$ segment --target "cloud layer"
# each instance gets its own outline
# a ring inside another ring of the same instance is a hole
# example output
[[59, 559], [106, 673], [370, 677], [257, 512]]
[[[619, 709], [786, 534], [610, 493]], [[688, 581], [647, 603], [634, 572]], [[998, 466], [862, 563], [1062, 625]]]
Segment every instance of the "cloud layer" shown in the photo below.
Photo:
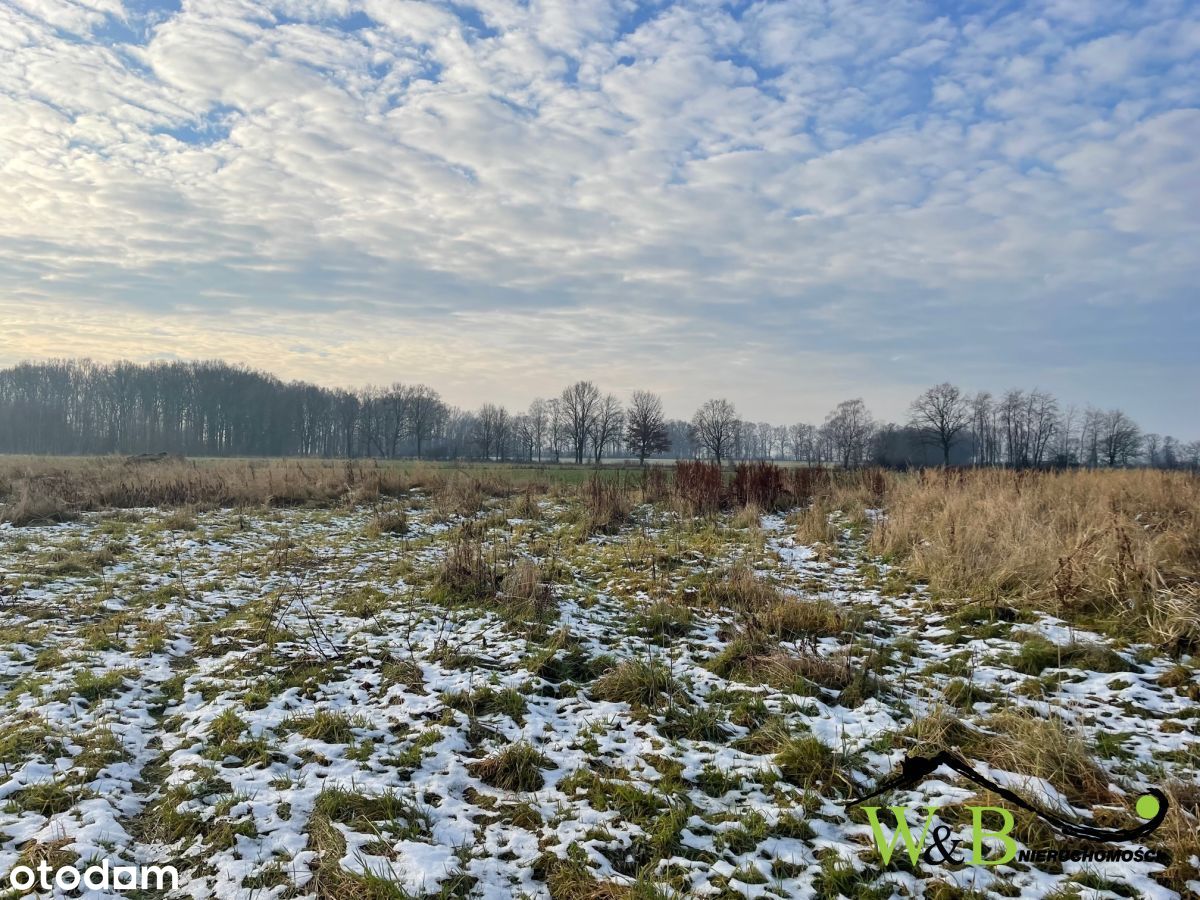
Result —
[[863, 394], [884, 414], [898, 414], [915, 387], [949, 377], [970, 386], [1046, 385], [1070, 399], [1126, 404], [1153, 428], [1196, 431], [1200, 175], [1200, 12], [1194, 4], [1060, 1], [997, 8], [882, 0], [819, 3], [425, 2], [418, 0], [206, 0], [177, 7], [115, 0], [7, 0], [0, 20], [0, 362], [41, 355], [224, 356], [317, 381], [430, 380], [455, 400], [525, 401], [580, 373], [618, 390], [658, 387], [681, 415], [710, 392], [728, 393], [753, 417], [814, 418], [843, 395]]

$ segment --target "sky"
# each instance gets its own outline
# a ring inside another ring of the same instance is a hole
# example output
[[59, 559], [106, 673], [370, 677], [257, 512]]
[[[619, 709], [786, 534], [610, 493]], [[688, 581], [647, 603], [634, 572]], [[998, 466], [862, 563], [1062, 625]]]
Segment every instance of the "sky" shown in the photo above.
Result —
[[494, 400], [518, 408], [583, 376], [620, 395], [642, 388], [661, 392], [669, 414], [685, 417], [708, 396], [728, 396], [746, 419], [818, 422], [838, 400], [862, 396], [878, 418], [902, 420], [909, 401], [925, 387], [948, 379], [970, 390], [1043, 387], [1070, 404], [1125, 408], [1149, 430], [1200, 438], [1200, 3], [1098, 0], [938, 3], [891, 0], [739, 2], [316, 0], [0, 0], [0, 363], [71, 355], [103, 359], [221, 358], [328, 385], [425, 381], [463, 407]]

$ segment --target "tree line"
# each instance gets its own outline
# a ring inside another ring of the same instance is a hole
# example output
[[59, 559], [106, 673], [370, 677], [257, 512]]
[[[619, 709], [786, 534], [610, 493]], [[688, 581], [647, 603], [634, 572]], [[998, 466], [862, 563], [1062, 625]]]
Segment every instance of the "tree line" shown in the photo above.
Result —
[[285, 382], [265, 372], [219, 361], [102, 364], [84, 360], [57, 360], [0, 368], [0, 452], [42, 454], [171, 453], [198, 456], [304, 456], [600, 462], [607, 459], [683, 458], [793, 460], [815, 465], [967, 465], [1029, 467], [1054, 466], [1200, 468], [1200, 442], [1143, 432], [1122, 410], [1066, 407], [1045, 391], [1015, 389], [996, 395], [985, 391], [972, 394], [948, 383], [933, 386], [914, 399], [905, 422], [877, 422], [861, 399], [842, 400], [820, 423], [774, 424], [742, 420], [732, 402], [718, 397], [704, 402], [690, 419], [667, 418], [660, 396], [637, 390], [624, 401], [582, 379], [518, 412], [490, 402], [470, 411], [449, 405], [429, 385], [397, 383], [354, 390], [330, 389], [299, 381]]

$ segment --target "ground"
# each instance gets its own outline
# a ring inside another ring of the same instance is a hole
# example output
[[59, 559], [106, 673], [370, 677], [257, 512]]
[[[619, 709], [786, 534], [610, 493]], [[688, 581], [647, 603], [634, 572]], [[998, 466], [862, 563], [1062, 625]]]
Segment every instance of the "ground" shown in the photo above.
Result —
[[[945, 604], [866, 551], [859, 526], [834, 517], [828, 540], [807, 543], [788, 516], [744, 511], [694, 520], [666, 506], [635, 505], [627, 520], [598, 529], [568, 494], [483, 499], [479, 512], [445, 510], [419, 491], [374, 506], [253, 510], [89, 512], [76, 522], [0, 531], [0, 872], [36, 859], [177, 865], [182, 897], [781, 897], [1000, 896], [1173, 897], [1200, 890], [1186, 866], [1167, 875], [1161, 862], [975, 866], [879, 859], [868, 821], [842, 802], [893, 770], [908, 748], [954, 741], [980, 770], [1082, 821], [1128, 826], [1134, 799], [1149, 785], [1197, 783], [1196, 674], [1152, 647], [1077, 630], [1050, 615], [993, 604]], [[892, 794], [883, 804], [988, 802], [944, 769], [919, 788]], [[1054, 846], [1057, 839], [1035, 820], [1017, 817], [1022, 846]]]

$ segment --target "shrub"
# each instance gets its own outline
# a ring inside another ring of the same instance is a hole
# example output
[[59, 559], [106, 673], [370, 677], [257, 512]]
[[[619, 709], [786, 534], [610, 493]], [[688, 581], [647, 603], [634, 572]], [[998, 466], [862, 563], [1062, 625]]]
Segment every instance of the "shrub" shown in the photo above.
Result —
[[1011, 709], [996, 713], [982, 723], [982, 731], [972, 732], [961, 748], [964, 753], [982, 759], [995, 768], [1021, 775], [1045, 779], [1073, 801], [1093, 805], [1111, 802], [1114, 796], [1109, 788], [1110, 777], [1093, 759], [1083, 739], [1057, 718], [1043, 716], [1034, 712]]
[[604, 674], [593, 684], [592, 693], [599, 699], [614, 702], [625, 702], [631, 705], [651, 708], [664, 702], [686, 701], [686, 693], [662, 662], [631, 659], [621, 663]]
[[785, 597], [755, 615], [756, 622], [771, 635], [781, 640], [814, 642], [817, 638], [839, 635], [843, 629], [841, 616], [834, 604], [826, 600]]
[[1021, 472], [990, 470], [965, 472], [924, 472], [896, 480], [888, 488], [887, 517], [877, 524], [870, 539], [872, 552], [898, 559], [912, 576], [924, 581], [940, 596], [988, 601], [1016, 600], [1066, 616], [1085, 616], [1094, 624], [1128, 636], [1132, 625], [1148, 640], [1162, 644], [1175, 653], [1187, 652], [1200, 641], [1200, 591], [1195, 584], [1195, 573], [1200, 567], [1200, 479], [1185, 473], [1141, 470], [1111, 471]]
[[790, 499], [785, 490], [785, 480], [781, 470], [773, 464], [763, 461], [738, 463], [731, 485], [731, 492], [736, 503], [740, 505], [755, 506], [763, 510], [772, 511], [786, 505]]
[[841, 763], [840, 756], [814, 736], [806, 735], [795, 737], [790, 736], [784, 739], [774, 757], [774, 761], [787, 781], [798, 786], [807, 787], [818, 785], [827, 789], [838, 787], [845, 788], [851, 786], [850, 778]]
[[582, 487], [581, 491], [586, 517], [586, 525], [588, 533], [616, 533], [629, 518], [632, 507], [624, 487], [611, 479], [603, 478], [595, 472]]
[[0, 519], [7, 520], [14, 516], [29, 524], [74, 518], [78, 512], [110, 508], [286, 506], [339, 503], [348, 499], [369, 503], [381, 496], [404, 496], [421, 473], [371, 459], [354, 461], [237, 459], [195, 461], [172, 456], [148, 464], [109, 458], [37, 459], [0, 464], [0, 492], [13, 497], [0, 513]]
[[392, 535], [403, 535], [407, 533], [409, 525], [407, 515], [404, 509], [398, 507], [388, 510], [377, 510], [368, 526], [368, 536], [376, 537], [387, 534]]
[[30, 481], [21, 485], [14, 500], [0, 508], [0, 521], [10, 522], [16, 527], [51, 524], [68, 521], [78, 518], [78, 513], [46, 482]]
[[500, 606], [505, 617], [514, 620], [543, 620], [554, 611], [555, 607], [550, 585], [544, 581], [542, 568], [530, 559], [524, 558], [515, 561], [504, 574], [500, 588]]
[[484, 759], [467, 766], [469, 772], [486, 784], [504, 790], [520, 792], [528, 792], [540, 789], [545, 784], [541, 769], [553, 768], [552, 762], [524, 741], [509, 745], [502, 750]]
[[831, 470], [823, 467], [803, 466], [799, 466], [789, 469], [788, 488], [794, 502], [800, 505], [808, 504], [820, 490], [826, 490], [830, 482]]
[[758, 576], [746, 562], [739, 561], [727, 570], [710, 577], [702, 584], [699, 594], [700, 601], [715, 607], [738, 611], [763, 610], [777, 605], [781, 599], [779, 592], [772, 583]]
[[675, 464], [673, 491], [673, 496], [690, 515], [713, 515], [721, 509], [724, 498], [724, 481], [720, 467], [714, 462], [680, 460]]
[[662, 644], [668, 643], [670, 639], [684, 636], [691, 630], [693, 617], [690, 609], [684, 604], [668, 600], [659, 600], [638, 611], [633, 618], [633, 626], [639, 633]]
[[503, 572], [494, 553], [489, 557], [481, 541], [464, 538], [455, 542], [449, 549], [436, 578], [436, 583], [446, 599], [452, 602], [489, 602], [494, 601]]
[[670, 488], [663, 467], [652, 465], [644, 468], [642, 475], [642, 488], [643, 502], [650, 503], [657, 503], [669, 496]]

